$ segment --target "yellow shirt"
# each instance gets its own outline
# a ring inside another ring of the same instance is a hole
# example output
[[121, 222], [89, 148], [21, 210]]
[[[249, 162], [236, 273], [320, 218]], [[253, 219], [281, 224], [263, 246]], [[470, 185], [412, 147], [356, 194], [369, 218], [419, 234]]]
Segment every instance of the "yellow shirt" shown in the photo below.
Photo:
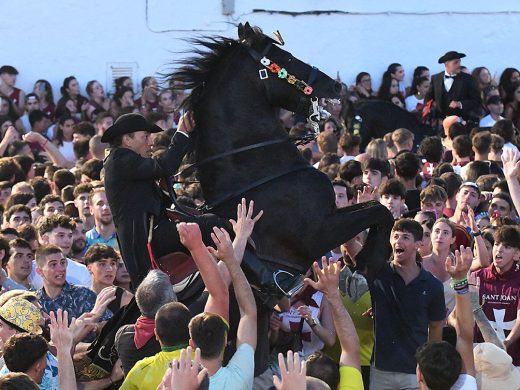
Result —
[[361, 372], [357, 369], [353, 367], [347, 366], [341, 366], [339, 370], [340, 372], [340, 377], [339, 390], [364, 390], [364, 387]]
[[[374, 342], [373, 323], [373, 318], [361, 315], [372, 306], [370, 293], [368, 291], [360, 297], [358, 301], [354, 303], [346, 296], [342, 294], [342, 300], [344, 305], [351, 317], [357, 332], [360, 342], [360, 360], [361, 366], [370, 366], [371, 359]], [[335, 345], [331, 347], [327, 347], [322, 351], [325, 353], [337, 362], [338, 362], [341, 354], [341, 347], [337, 338]]]
[[179, 359], [181, 350], [187, 346], [186, 344], [169, 347], [163, 347], [162, 351], [153, 356], [138, 361], [129, 372], [119, 390], [156, 390], [163, 378], [169, 366], [173, 359]]

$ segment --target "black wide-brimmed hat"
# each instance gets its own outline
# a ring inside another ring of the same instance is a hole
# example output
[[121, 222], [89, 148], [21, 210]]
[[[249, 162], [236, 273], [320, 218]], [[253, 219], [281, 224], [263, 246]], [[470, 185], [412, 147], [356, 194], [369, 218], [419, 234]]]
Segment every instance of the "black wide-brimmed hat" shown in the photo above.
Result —
[[132, 133], [138, 131], [146, 131], [151, 133], [155, 133], [163, 131], [163, 129], [147, 120], [145, 117], [140, 114], [133, 113], [129, 113], [120, 116], [115, 122], [112, 126], [107, 129], [102, 136], [101, 141], [104, 142], [109, 143], [119, 136], [126, 134]]
[[461, 53], [454, 51], [450, 51], [446, 53], [438, 59], [438, 63], [441, 64], [451, 60], [460, 59], [465, 57], [467, 56], [463, 53]]

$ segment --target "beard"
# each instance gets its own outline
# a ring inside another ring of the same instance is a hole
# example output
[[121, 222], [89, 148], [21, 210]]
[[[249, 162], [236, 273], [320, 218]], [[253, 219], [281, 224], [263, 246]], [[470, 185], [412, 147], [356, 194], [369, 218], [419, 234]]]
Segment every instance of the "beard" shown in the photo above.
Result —
[[82, 239], [77, 239], [73, 241], [71, 248], [71, 252], [75, 254], [81, 253], [84, 249], [86, 246], [86, 240]]

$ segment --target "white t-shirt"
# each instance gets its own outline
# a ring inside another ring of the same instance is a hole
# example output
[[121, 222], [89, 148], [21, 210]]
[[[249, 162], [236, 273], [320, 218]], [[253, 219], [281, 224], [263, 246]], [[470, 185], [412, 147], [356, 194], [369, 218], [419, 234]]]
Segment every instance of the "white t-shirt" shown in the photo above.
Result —
[[507, 150], [507, 149], [518, 152], [518, 148], [513, 144], [510, 142], [506, 143], [505, 143], [503, 147], [503, 150]]
[[417, 104], [424, 104], [424, 98], [422, 99], [417, 99], [415, 95], [411, 95], [405, 98], [405, 106], [407, 110], [407, 111], [411, 112], [412, 111], [416, 111], [417, 109]]
[[[492, 117], [490, 114], [488, 114], [481, 119], [479, 123], [479, 127], [492, 127], [496, 122]], [[498, 120], [502, 120], [506, 118], [504, 118], [500, 116]]]
[[[68, 259], [66, 274], [66, 280], [69, 284], [73, 284], [78, 286], [82, 286], [87, 288], [91, 288], [91, 275], [86, 266], [73, 260], [69, 258]], [[43, 288], [43, 280], [40, 275], [36, 273], [36, 262], [37, 261], [33, 260], [32, 269], [31, 273], [28, 279], [32, 286], [37, 290]]]
[[209, 379], [209, 390], [247, 390], [252, 389], [254, 377], [254, 350], [249, 344], [241, 344], [237, 349], [227, 366], [221, 368], [213, 375]]
[[76, 161], [76, 157], [74, 153], [73, 146], [73, 142], [63, 141], [63, 145], [62, 145], [58, 147], [60, 152], [64, 157], [66, 160], [74, 162]]
[[354, 160], [355, 158], [355, 156], [353, 156], [343, 155], [340, 159], [340, 164], [342, 165], [351, 160]]
[[452, 385], [451, 390], [477, 390], [477, 383], [476, 378], [470, 375], [466, 374], [460, 374], [457, 380], [453, 386]]

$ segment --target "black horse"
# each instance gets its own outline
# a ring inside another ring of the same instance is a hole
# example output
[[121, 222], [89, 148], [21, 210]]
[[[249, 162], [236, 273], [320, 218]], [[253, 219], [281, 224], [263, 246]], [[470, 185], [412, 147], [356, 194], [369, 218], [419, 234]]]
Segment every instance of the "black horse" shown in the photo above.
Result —
[[[185, 102], [186, 108], [194, 112], [198, 132], [195, 150], [199, 176], [207, 209], [221, 217], [235, 218], [237, 204], [242, 196], [255, 201], [255, 208], [264, 210], [264, 215], [255, 227], [254, 238], [256, 255], [276, 268], [283, 268], [293, 272], [305, 272], [313, 261], [363, 230], [377, 225], [390, 215], [385, 208], [376, 202], [362, 204], [343, 209], [336, 209], [334, 191], [327, 176], [309, 165], [302, 157], [279, 122], [276, 110], [280, 107], [304, 116], [309, 115], [313, 99], [339, 97], [340, 85], [328, 76], [284, 51], [270, 38], [247, 23], [238, 27], [239, 40], [221, 37], [197, 40], [193, 42], [209, 50], [197, 49], [198, 56], [188, 60], [171, 77], [193, 91]], [[273, 72], [262, 64], [262, 59], [270, 60], [298, 80], [312, 80], [312, 91], [307, 95], [286, 77]]]
[[411, 131], [414, 135], [414, 142], [415, 146], [419, 145], [423, 138], [430, 136], [436, 135], [435, 131], [429, 126], [420, 121], [416, 115], [405, 110], [390, 102], [370, 99], [372, 100], [362, 100], [352, 105], [346, 112], [344, 119], [346, 123], [350, 124], [349, 128], [354, 128], [354, 122], [358, 122], [360, 130], [361, 142], [361, 150], [365, 149], [372, 138], [383, 138], [384, 135], [399, 128], [405, 128]]
[[[316, 115], [316, 102], [321, 98], [335, 98], [339, 96], [340, 85], [323, 73], [301, 61], [279, 47], [276, 42], [247, 23], [238, 27], [239, 40], [217, 37], [195, 40], [197, 57], [186, 60], [172, 76], [173, 80], [182, 81], [183, 88], [191, 88], [192, 92], [185, 102], [185, 107], [194, 112], [197, 128], [195, 152], [198, 172], [206, 204], [205, 210], [225, 219], [236, 218], [236, 206], [242, 197], [255, 201], [255, 210], [264, 210], [264, 215], [256, 225], [253, 233], [254, 249], [249, 248], [242, 264], [252, 285], [259, 268], [270, 268], [271, 273], [281, 269], [297, 274], [306, 272], [312, 262], [365, 229], [370, 228], [369, 242], [356, 258], [360, 266], [375, 256], [386, 256], [388, 238], [393, 219], [389, 211], [378, 202], [369, 202], [342, 209], [336, 209], [333, 187], [327, 176], [311, 166], [303, 159], [279, 121], [277, 111], [281, 107], [304, 116]], [[263, 305], [258, 306], [258, 339], [255, 368], [257, 374], [265, 371], [269, 349], [267, 339], [269, 310]], [[100, 357], [103, 348], [107, 349], [113, 334], [101, 339], [89, 354], [99, 366], [106, 360]], [[126, 315], [114, 327], [133, 321], [131, 315]], [[231, 310], [231, 322], [233, 328], [233, 317], [238, 311]]]

